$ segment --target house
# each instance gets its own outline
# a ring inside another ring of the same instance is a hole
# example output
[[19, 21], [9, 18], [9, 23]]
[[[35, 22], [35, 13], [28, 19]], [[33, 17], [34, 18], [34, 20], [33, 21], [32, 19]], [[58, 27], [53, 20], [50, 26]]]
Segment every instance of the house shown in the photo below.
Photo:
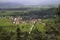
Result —
[[13, 24], [20, 24], [20, 23], [22, 19], [20, 16], [17, 17], [13, 19]]

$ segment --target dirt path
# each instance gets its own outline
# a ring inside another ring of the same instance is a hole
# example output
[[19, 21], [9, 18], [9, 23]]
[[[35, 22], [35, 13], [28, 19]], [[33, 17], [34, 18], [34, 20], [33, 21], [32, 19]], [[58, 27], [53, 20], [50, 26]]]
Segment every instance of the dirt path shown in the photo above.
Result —
[[30, 34], [35, 25], [36, 22], [34, 20], [34, 23], [30, 29], [29, 34]]

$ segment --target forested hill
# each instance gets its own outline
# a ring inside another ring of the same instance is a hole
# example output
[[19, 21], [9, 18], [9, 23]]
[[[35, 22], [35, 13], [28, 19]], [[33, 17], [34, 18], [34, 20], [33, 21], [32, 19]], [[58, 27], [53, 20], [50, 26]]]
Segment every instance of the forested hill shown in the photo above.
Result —
[[37, 16], [35, 15], [40, 16], [51, 16], [56, 15], [56, 8], [41, 8], [43, 9], [39, 8], [34, 8], [36, 9], [32, 8], [34, 9], [30, 8], [22, 8], [16, 9], [18, 8], [14, 9], [5, 9], [1, 10], [0, 8], [1, 12], [0, 10], [0, 15], [8, 15], [6, 16], [10, 15], [11, 17], [11, 15], [16, 16]]

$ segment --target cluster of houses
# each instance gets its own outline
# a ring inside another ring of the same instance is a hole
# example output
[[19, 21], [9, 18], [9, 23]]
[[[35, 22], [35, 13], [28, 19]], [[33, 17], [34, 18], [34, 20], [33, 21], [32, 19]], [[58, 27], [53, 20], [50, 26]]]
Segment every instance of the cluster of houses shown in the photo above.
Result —
[[25, 24], [32, 23], [33, 24], [35, 22], [41, 22], [43, 20], [39, 19], [29, 17], [31, 18], [27, 17], [29, 18], [26, 18], [30, 20], [24, 20], [22, 19], [26, 17], [16, 16], [17, 17], [10, 16], [6, 16], [2, 18], [6, 18], [11, 19], [13, 24]]
[[39, 22], [43, 21], [41, 19], [37, 19], [33, 18], [32, 20], [30, 17], [30, 20], [24, 20], [23, 22], [23, 18], [19, 16], [17, 18], [16, 16], [13, 20], [13, 24], [25, 24], [30, 23]]

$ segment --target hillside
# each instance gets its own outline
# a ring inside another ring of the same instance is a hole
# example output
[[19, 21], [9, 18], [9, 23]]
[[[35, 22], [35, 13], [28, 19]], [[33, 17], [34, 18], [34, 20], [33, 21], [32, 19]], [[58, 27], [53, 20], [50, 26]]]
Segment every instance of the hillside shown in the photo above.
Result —
[[44, 17], [42, 18], [46, 17], [50, 18], [48, 17], [55, 17], [56, 13], [56, 8], [31, 8], [27, 7], [29, 8], [17, 8], [5, 9], [0, 9], [1, 11], [0, 12], [0, 16], [4, 16], [2, 15], [9, 16], [13, 16], [11, 15], [16, 16], [33, 16], [39, 18], [40, 17]]

